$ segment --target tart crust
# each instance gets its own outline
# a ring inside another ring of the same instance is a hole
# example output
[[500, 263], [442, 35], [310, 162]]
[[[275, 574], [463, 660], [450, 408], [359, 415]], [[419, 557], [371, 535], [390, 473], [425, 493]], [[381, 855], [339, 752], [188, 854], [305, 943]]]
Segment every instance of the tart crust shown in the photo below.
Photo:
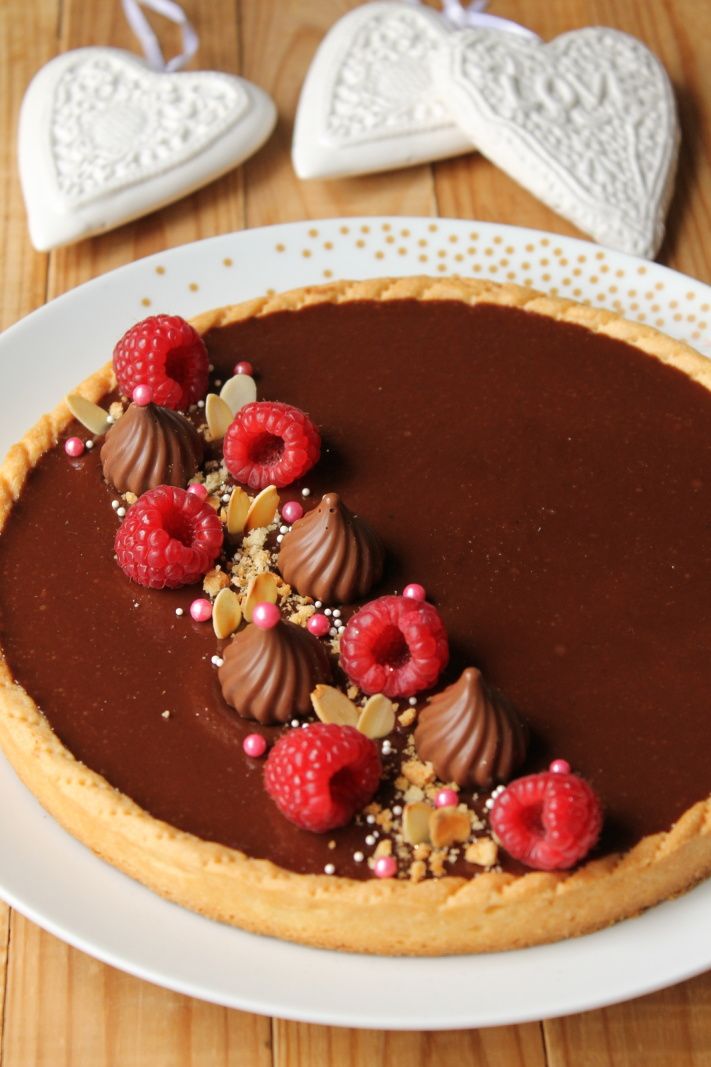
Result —
[[[548, 942], [592, 932], [680, 893], [711, 873], [711, 797], [689, 808], [669, 831], [647, 836], [629, 851], [595, 860], [570, 873], [530, 873], [520, 876], [491, 872], [465, 879], [451, 876], [414, 883], [398, 880], [355, 881], [344, 877], [293, 873], [272, 863], [188, 834], [156, 819], [78, 760], [62, 745], [30, 695], [14, 680], [0, 649], [0, 745], [21, 779], [59, 823], [98, 855], [168, 899], [210, 917], [252, 931], [319, 947], [380, 954], [435, 955], [503, 950]], [[300, 289], [204, 313], [192, 321], [199, 332], [256, 316], [318, 304], [370, 300], [450, 300], [511, 306], [589, 329], [625, 342], [678, 369], [711, 391], [711, 363], [692, 349], [648, 327], [628, 322], [613, 313], [542, 295], [520, 287], [473, 280], [417, 277], [340, 283]], [[42, 418], [8, 454], [0, 470], [0, 533], [31, 469], [72, 420], [64, 402]], [[86, 380], [77, 391], [96, 402], [116, 384], [110, 364]]]

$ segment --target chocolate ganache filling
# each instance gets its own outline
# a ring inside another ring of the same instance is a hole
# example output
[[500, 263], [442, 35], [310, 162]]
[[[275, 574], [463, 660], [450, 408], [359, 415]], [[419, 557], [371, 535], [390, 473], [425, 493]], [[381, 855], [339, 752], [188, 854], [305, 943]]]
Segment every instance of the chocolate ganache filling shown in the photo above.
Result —
[[[323, 458], [305, 480], [315, 500], [334, 490], [370, 522], [387, 547], [387, 570], [370, 597], [421, 581], [445, 620], [453, 653], [441, 689], [473, 664], [518, 707], [531, 729], [532, 745], [521, 773], [542, 769], [554, 756], [567, 759], [598, 790], [607, 811], [600, 851], [629, 847], [647, 833], [667, 829], [684, 810], [710, 793], [708, 712], [711, 671], [711, 394], [681, 373], [619, 341], [515, 309], [444, 302], [401, 302], [320, 305], [213, 329], [205, 337], [216, 378], [226, 378], [237, 359], [248, 357], [256, 369], [260, 396], [296, 405], [311, 412], [324, 438]], [[321, 871], [327, 861], [355, 879], [372, 876], [352, 856], [362, 845], [363, 828], [350, 826], [322, 836], [298, 830], [281, 816], [262, 788], [262, 763], [245, 757], [241, 741], [255, 728], [224, 703], [211, 657], [220, 649], [209, 626], [192, 622], [187, 610], [199, 587], [156, 592], [129, 583], [111, 557], [117, 521], [96, 451], [70, 460], [59, 445], [32, 472], [0, 540], [0, 639], [10, 666], [71, 752], [156, 816], [184, 829], [300, 871]], [[281, 496], [301, 499], [298, 483]]]

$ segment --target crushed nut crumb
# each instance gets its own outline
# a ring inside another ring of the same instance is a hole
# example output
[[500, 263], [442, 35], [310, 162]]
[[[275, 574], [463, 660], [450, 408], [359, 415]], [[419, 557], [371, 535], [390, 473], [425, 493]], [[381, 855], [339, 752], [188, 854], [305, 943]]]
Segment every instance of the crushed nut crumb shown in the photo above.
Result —
[[404, 763], [402, 767], [402, 772], [409, 782], [423, 789], [428, 784], [434, 780], [435, 776], [434, 771], [431, 764], [421, 762], [420, 760], [414, 759]]
[[230, 583], [230, 578], [224, 571], [216, 567], [206, 573], [203, 582], [203, 590], [209, 596], [214, 598], [224, 588], [228, 587]]
[[402, 727], [407, 728], [416, 720], [416, 711], [412, 708], [408, 708], [398, 716], [398, 721]]
[[487, 868], [493, 867], [496, 863], [498, 858], [498, 848], [495, 842], [489, 837], [479, 837], [466, 848], [464, 855], [465, 860], [469, 863], [475, 864]]
[[417, 883], [421, 881], [425, 878], [427, 869], [425, 862], [422, 860], [415, 860], [410, 867], [409, 874], [410, 880]]

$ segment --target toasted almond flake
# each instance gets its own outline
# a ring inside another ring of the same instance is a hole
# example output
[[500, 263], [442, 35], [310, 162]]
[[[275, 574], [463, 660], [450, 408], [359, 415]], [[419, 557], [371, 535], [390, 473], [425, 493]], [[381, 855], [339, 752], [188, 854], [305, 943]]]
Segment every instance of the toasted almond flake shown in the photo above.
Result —
[[227, 403], [214, 393], [209, 393], [206, 399], [205, 414], [210, 437], [213, 441], [222, 440], [233, 418], [232, 412]]
[[275, 516], [279, 503], [279, 496], [275, 485], [268, 485], [251, 501], [246, 517], [244, 527], [245, 533], [255, 529], [269, 526]]
[[429, 823], [429, 836], [435, 848], [447, 848], [452, 844], [466, 841], [470, 837], [471, 829], [471, 822], [467, 814], [453, 808], [441, 808], [431, 811]]
[[358, 721], [358, 710], [352, 702], [339, 690], [329, 685], [318, 684], [311, 694], [311, 700], [315, 713], [321, 722], [342, 725], [355, 726]]
[[228, 533], [232, 535], [238, 535], [244, 532], [246, 518], [250, 508], [250, 499], [247, 493], [241, 487], [235, 487], [230, 497], [226, 512], [226, 523]]
[[278, 595], [278, 579], [276, 575], [270, 572], [264, 572], [251, 579], [247, 587], [247, 591], [242, 604], [242, 614], [247, 621], [251, 622], [253, 609], [257, 604], [266, 602], [276, 603]]
[[220, 397], [228, 406], [233, 416], [246, 404], [257, 400], [257, 388], [253, 376], [240, 374], [232, 377], [225, 382], [220, 391]]
[[388, 856], [392, 855], [392, 841], [389, 839], [383, 839], [377, 845], [373, 854], [374, 858], [378, 858], [384, 856]]
[[406, 842], [413, 845], [429, 842], [430, 838], [430, 817], [433, 812], [432, 806], [421, 801], [405, 805], [403, 813], [403, 820], [402, 824], [403, 836]]
[[225, 587], [220, 590], [214, 602], [212, 616], [213, 627], [216, 637], [220, 639], [227, 638], [238, 628], [242, 617], [242, 612], [237, 594], [229, 588]]
[[375, 694], [369, 698], [361, 712], [356, 725], [358, 730], [366, 736], [374, 740], [385, 737], [393, 731], [395, 723], [395, 706], [384, 694]]
[[93, 434], [98, 436], [104, 434], [111, 424], [108, 420], [108, 412], [79, 394], [69, 394], [66, 398], [66, 402], [72, 415], [86, 428]]

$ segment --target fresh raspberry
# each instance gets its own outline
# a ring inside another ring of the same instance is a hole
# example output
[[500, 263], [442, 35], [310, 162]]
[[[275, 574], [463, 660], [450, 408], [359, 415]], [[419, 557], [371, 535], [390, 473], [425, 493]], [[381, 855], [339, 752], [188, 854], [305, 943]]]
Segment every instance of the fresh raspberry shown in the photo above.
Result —
[[272, 749], [266, 762], [264, 776], [266, 790], [284, 816], [301, 828], [322, 833], [348, 823], [356, 812], [369, 802], [377, 789], [381, 775], [381, 762], [375, 743], [353, 727], [333, 724], [315, 723], [303, 728], [290, 730], [279, 739]]
[[502, 846], [511, 856], [530, 867], [540, 870], [570, 869], [591, 850], [598, 839], [602, 824], [602, 811], [597, 795], [585, 780], [574, 774], [547, 771], [513, 780], [495, 799], [490, 815], [491, 827]]
[[208, 354], [203, 340], [190, 324], [180, 317], [162, 314], [146, 318], [127, 331], [114, 347], [113, 364], [118, 384], [124, 395], [131, 397], [136, 385], [145, 384], [151, 386], [154, 403], [168, 408], [184, 410], [205, 396], [208, 388]]
[[278, 488], [288, 485], [305, 474], [319, 460], [321, 440], [315, 426], [305, 413], [290, 405], [276, 402], [251, 402], [241, 407], [226, 433], [223, 444], [225, 464], [235, 480], [257, 490], [273, 484]]
[[404, 697], [413, 695], [434, 685], [449, 657], [447, 636], [441, 616], [431, 604], [406, 597], [392, 595], [381, 597], [365, 605], [349, 621], [341, 638], [340, 663], [349, 678], [367, 694], [382, 693], [389, 697]]
[[180, 587], [195, 582], [206, 574], [221, 549], [223, 538], [222, 524], [214, 509], [194, 494], [180, 488], [164, 485], [145, 492], [131, 508], [116, 535], [114, 548], [118, 562], [125, 574], [136, 583], [156, 589]]

